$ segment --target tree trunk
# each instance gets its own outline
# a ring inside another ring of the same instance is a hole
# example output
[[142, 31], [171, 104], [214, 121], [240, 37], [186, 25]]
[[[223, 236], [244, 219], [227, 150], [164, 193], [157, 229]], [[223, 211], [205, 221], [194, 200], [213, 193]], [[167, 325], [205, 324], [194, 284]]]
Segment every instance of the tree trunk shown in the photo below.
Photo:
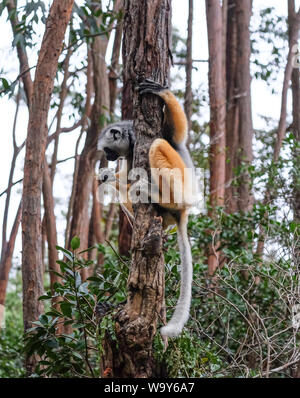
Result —
[[192, 70], [193, 66], [192, 55], [192, 47], [193, 25], [193, 0], [189, 0], [189, 7], [188, 26], [187, 33], [188, 31], [187, 40], [187, 53], [185, 69], [186, 75], [185, 95], [184, 108], [187, 119], [188, 125], [188, 130], [190, 133], [191, 127], [192, 105], [193, 101], [192, 88]]
[[[123, 256], [130, 257], [130, 253], [132, 236], [132, 228], [127, 216], [120, 206], [119, 209], [119, 231], [118, 240], [119, 254]], [[133, 120], [133, 95], [132, 88], [130, 84], [125, 81], [126, 77], [123, 69], [123, 78], [122, 101], [122, 120]]]
[[239, 139], [238, 140], [239, 117], [239, 112], [236, 95], [237, 93], [237, 67], [238, 63], [237, 50], [237, 31], [236, 0], [228, 0], [227, 30], [226, 51], [226, 91], [227, 101], [226, 124], [226, 176], [225, 199], [225, 205], [228, 213], [235, 213], [238, 209], [238, 196], [237, 187], [232, 182], [234, 178], [234, 171], [238, 165], [238, 160], [237, 156]]
[[235, 0], [228, 0], [227, 27], [226, 62], [227, 107], [226, 124], [226, 145], [227, 149], [225, 201], [227, 212], [232, 213], [238, 211], [246, 211], [252, 209], [253, 197], [251, 192], [249, 172], [244, 171], [238, 180], [238, 186], [234, 186], [231, 182], [235, 179], [234, 170], [243, 164], [246, 167], [252, 163], [253, 157], [252, 145], [253, 133], [251, 103], [251, 92], [250, 57], [251, 53], [250, 42], [250, 21], [252, 10], [252, 0], [246, 0], [242, 2]]
[[[295, 149], [294, 154], [294, 164], [295, 170], [294, 183], [293, 181], [294, 188], [293, 203], [292, 203], [294, 215], [294, 219], [296, 222], [300, 222], [300, 194], [299, 175], [297, 179], [297, 175], [299, 174], [300, 155], [299, 151], [300, 139], [300, 75], [299, 66], [293, 68], [292, 75], [292, 103], [293, 125], [293, 131], [295, 139], [298, 144], [298, 149]], [[293, 41], [294, 39], [292, 30], [293, 18], [295, 18], [295, 0], [289, 0], [289, 45], [292, 46], [294, 45]]]
[[7, 189], [6, 192], [6, 197], [3, 215], [2, 230], [2, 244], [0, 266], [0, 329], [1, 327], [5, 311], [5, 300], [9, 274], [12, 264], [12, 260], [16, 237], [17, 235], [21, 219], [21, 201], [18, 208], [14, 223], [10, 235], [9, 240], [7, 240], [7, 226], [10, 204], [14, 174], [17, 158], [21, 150], [24, 146], [25, 142], [21, 145], [17, 147], [16, 138], [16, 130], [17, 120], [20, 102], [20, 89], [19, 89], [16, 100], [16, 109], [14, 119], [12, 135], [13, 140], [13, 155], [11, 163]]
[[12, 264], [12, 260], [15, 243], [16, 238], [19, 227], [21, 221], [22, 207], [22, 202], [20, 202], [14, 222], [10, 235], [9, 239], [5, 246], [5, 250], [2, 250], [1, 260], [0, 275], [0, 330], [3, 320], [4, 315], [5, 317], [5, 302], [8, 280], [9, 274]]
[[[50, 284], [52, 289], [54, 283], [60, 281], [60, 278], [51, 271], [60, 272], [60, 268], [56, 262], [58, 259], [58, 255], [56, 247], [57, 245], [57, 240], [56, 219], [54, 211], [54, 201], [52, 189], [52, 184], [50, 170], [45, 158], [44, 164], [43, 181], [43, 198], [45, 213], [45, 226], [48, 245], [48, 266], [50, 277]], [[55, 306], [57, 300], [54, 300], [52, 304]]]
[[[300, 223], [300, 194], [299, 173], [300, 155], [299, 151], [300, 137], [300, 75], [299, 66], [293, 68], [291, 80], [292, 80], [292, 111], [293, 121], [292, 128], [296, 144], [293, 155], [294, 157], [294, 164], [293, 189], [293, 193], [292, 205], [294, 218], [295, 222]], [[289, 32], [289, 46], [291, 47], [295, 44], [294, 40], [293, 31], [293, 23], [295, 16], [295, 0], [288, 0], [288, 10]], [[299, 264], [300, 252], [299, 245], [295, 245], [294, 261]], [[294, 373], [294, 378], [300, 378], [300, 360]]]
[[[132, 244], [132, 260], [128, 284], [128, 299], [125, 307], [118, 312], [115, 318], [117, 343], [118, 349], [108, 335], [104, 343], [105, 353], [102, 359], [102, 372], [110, 368], [112, 377], [150, 377], [156, 373], [156, 365], [153, 357], [152, 346], [157, 327], [158, 316], [162, 308], [164, 293], [164, 265], [162, 249], [162, 221], [153, 205], [149, 204], [135, 204], [134, 209], [135, 219]], [[148, 152], [152, 141], [161, 135], [163, 117], [162, 110], [162, 102], [157, 98], [150, 95], [141, 99], [134, 89], [136, 84], [148, 77], [163, 84], [168, 83], [169, 71], [169, 57], [171, 33], [171, 0], [155, 0], [151, 2], [144, 0], [125, 0], [124, 36], [123, 43], [124, 89], [130, 91], [134, 105], [133, 114], [136, 142], [134, 153], [134, 167], [141, 167], [149, 173]]]
[[[210, 106], [210, 208], [211, 206], [210, 215], [214, 217], [214, 207], [224, 205], [225, 183], [225, 119], [226, 109], [225, 86], [223, 77], [224, 75], [223, 39], [222, 10], [219, 0], [206, 0], [206, 5], [209, 49], [209, 84]], [[213, 275], [219, 263], [218, 242], [217, 231], [211, 231], [213, 238], [208, 258], [208, 269], [209, 275]]]
[[[46, 24], [46, 28], [40, 51], [37, 65], [29, 114], [29, 118], [24, 169], [22, 219], [22, 266], [23, 288], [23, 311], [25, 331], [32, 326], [32, 322], [36, 320], [43, 311], [43, 303], [37, 299], [43, 294], [43, 280], [41, 234], [41, 194], [43, 174], [43, 168], [48, 129], [47, 128], [47, 119], [57, 66], [67, 25], [69, 21], [74, 0], [54, 0]], [[37, 358], [32, 357], [26, 359], [26, 368], [29, 374], [33, 371]]]
[[86, 85], [86, 100], [84, 114], [82, 118], [81, 131], [79, 136], [76, 142], [75, 149], [75, 158], [73, 175], [72, 182], [73, 180], [72, 189], [69, 201], [66, 219], [65, 242], [65, 247], [68, 247], [71, 240], [71, 230], [72, 212], [74, 207], [76, 190], [79, 165], [80, 156], [78, 152], [79, 145], [83, 134], [86, 129], [87, 123], [89, 118], [91, 114], [91, 99], [94, 91], [93, 80], [92, 71], [93, 73], [92, 58], [91, 50], [89, 47], [87, 50], [87, 69], [86, 76], [87, 80]]
[[[239, 112], [239, 127], [238, 131], [239, 139], [238, 161], [241, 166], [242, 162], [245, 166], [251, 165], [253, 158], [252, 144], [253, 132], [251, 102], [251, 92], [250, 57], [251, 53], [250, 40], [250, 20], [252, 12], [252, 0], [236, 1], [237, 13], [237, 35], [238, 39], [237, 48], [237, 56], [238, 60], [237, 71], [238, 104]], [[238, 191], [238, 202], [240, 211], [247, 211], [251, 209], [253, 204], [253, 199], [251, 191], [251, 183], [248, 171], [246, 171], [241, 175]]]
[[[97, 149], [97, 140], [99, 132], [104, 125], [103, 116], [105, 119], [106, 112], [109, 108], [109, 85], [105, 57], [108, 41], [107, 36], [96, 36], [92, 44], [93, 74], [94, 82], [95, 96], [91, 114], [91, 124], [87, 131], [85, 143], [79, 161], [75, 192], [75, 199], [73, 203], [72, 216], [69, 239], [69, 246], [72, 238], [76, 235], [80, 238], [82, 249], [88, 248], [89, 217], [88, 212], [89, 200], [92, 190], [94, 175], [95, 157]], [[87, 269], [85, 269], [82, 275], [84, 280], [87, 276]]]

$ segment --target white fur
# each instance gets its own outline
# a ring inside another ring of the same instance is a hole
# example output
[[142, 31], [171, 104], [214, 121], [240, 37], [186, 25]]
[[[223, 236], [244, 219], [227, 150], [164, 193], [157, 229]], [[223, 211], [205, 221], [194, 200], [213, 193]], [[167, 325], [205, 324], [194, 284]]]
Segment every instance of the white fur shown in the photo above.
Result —
[[187, 220], [188, 214], [183, 212], [178, 228], [178, 241], [181, 259], [181, 281], [180, 294], [173, 316], [167, 325], [161, 328], [161, 334], [170, 337], [175, 337], [180, 334], [189, 317], [190, 305], [191, 301], [192, 285], [193, 270], [191, 250], [187, 232]]

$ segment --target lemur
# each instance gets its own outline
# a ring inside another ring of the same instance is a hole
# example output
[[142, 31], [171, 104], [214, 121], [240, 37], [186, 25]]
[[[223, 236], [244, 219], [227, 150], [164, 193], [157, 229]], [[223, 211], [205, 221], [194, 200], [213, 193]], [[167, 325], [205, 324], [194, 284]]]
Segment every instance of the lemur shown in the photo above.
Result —
[[[194, 177], [194, 166], [186, 145], [187, 133], [187, 121], [185, 113], [176, 98], [169, 89], [151, 80], [147, 79], [137, 87], [140, 95], [151, 94], [159, 96], [164, 102], [164, 108], [163, 139], [155, 139], [151, 145], [149, 152], [149, 160], [152, 179], [157, 186], [158, 196], [150, 199], [161, 206], [164, 228], [171, 224], [178, 224], [178, 239], [181, 261], [181, 280], [180, 295], [172, 318], [161, 330], [162, 335], [174, 337], [180, 334], [189, 317], [191, 297], [193, 268], [191, 250], [187, 232], [188, 214], [193, 202], [193, 186], [195, 182], [190, 179]], [[105, 152], [107, 160], [113, 161], [119, 158], [125, 158], [125, 166], [113, 178], [117, 184], [116, 189], [120, 191], [122, 187], [121, 177], [127, 168], [127, 174], [132, 168], [135, 137], [133, 126], [133, 121], [128, 120], [108, 125], [100, 134], [98, 141], [98, 149]], [[170, 201], [167, 203], [163, 201], [162, 192], [162, 183], [168, 184], [170, 191]], [[176, 190], [185, 197], [180, 203], [175, 203]], [[127, 201], [125, 205], [130, 214], [133, 214], [131, 202]], [[106, 171], [100, 178], [104, 182], [110, 178]], [[158, 169], [160, 176], [153, 171]], [[185, 169], [189, 169], [189, 173], [185, 173]], [[130, 189], [130, 183], [125, 189]], [[180, 170], [179, 174], [173, 171]]]

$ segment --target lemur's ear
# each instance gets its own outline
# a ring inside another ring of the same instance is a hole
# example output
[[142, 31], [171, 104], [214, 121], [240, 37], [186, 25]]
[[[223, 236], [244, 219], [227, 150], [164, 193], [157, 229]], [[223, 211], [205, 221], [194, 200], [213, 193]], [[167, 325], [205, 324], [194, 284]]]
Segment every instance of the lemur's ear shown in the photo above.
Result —
[[113, 136], [114, 140], [118, 140], [121, 136], [121, 132], [119, 130], [115, 129], [111, 129], [110, 132]]

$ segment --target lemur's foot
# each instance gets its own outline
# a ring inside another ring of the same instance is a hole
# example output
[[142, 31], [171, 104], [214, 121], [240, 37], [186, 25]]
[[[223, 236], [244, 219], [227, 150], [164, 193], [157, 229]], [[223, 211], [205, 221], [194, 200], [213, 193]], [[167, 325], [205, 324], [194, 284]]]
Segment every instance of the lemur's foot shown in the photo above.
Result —
[[163, 86], [160, 84], [150, 79], [145, 79], [142, 83], [141, 82], [137, 88], [137, 91], [138, 89], [140, 95], [147, 94], [145, 93], [150, 93], [155, 95], [159, 95], [160, 92], [168, 89], [168, 87], [167, 86]]

